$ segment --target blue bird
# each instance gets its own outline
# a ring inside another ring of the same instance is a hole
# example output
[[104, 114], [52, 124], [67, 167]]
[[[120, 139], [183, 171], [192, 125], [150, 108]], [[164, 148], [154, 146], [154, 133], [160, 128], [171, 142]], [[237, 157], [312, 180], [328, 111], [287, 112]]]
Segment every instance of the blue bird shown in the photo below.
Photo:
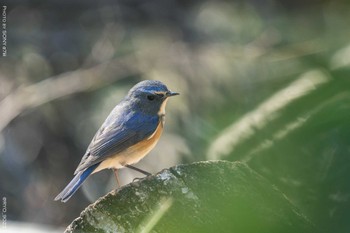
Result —
[[90, 175], [104, 169], [113, 169], [119, 186], [117, 170], [121, 168], [126, 167], [136, 170], [146, 175], [151, 174], [131, 165], [138, 162], [152, 150], [158, 141], [163, 130], [165, 117], [165, 108], [168, 98], [180, 94], [171, 91], [160, 81], [147, 80], [138, 83], [133, 87], [119, 104], [114, 108], [95, 135], [92, 140], [74, 173], [75, 177], [70, 182], [61, 193], [56, 196], [55, 201], [60, 200], [64, 202], [68, 201], [88, 177]]

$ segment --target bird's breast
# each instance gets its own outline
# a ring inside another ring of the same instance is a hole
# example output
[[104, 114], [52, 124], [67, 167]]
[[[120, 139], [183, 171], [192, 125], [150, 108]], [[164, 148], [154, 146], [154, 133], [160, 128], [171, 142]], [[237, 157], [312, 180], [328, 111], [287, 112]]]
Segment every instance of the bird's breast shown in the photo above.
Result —
[[[160, 122], [157, 127], [153, 134], [149, 136], [149, 137], [126, 149], [125, 154], [129, 155], [129, 157], [140, 157], [140, 159], [150, 152], [155, 146], [159, 139], [162, 133], [163, 129], [163, 124]], [[126, 160], [126, 164], [132, 164], [127, 161]], [[135, 161], [138, 162], [138, 161], [139, 160]]]
[[121, 152], [115, 155], [110, 157], [105, 160], [95, 169], [93, 173], [94, 173], [107, 168], [121, 168], [125, 166], [127, 164], [133, 164], [138, 162], [145, 156], [154, 148], [160, 137], [162, 133], [163, 129], [163, 125], [161, 121], [160, 121], [156, 129], [152, 135]]

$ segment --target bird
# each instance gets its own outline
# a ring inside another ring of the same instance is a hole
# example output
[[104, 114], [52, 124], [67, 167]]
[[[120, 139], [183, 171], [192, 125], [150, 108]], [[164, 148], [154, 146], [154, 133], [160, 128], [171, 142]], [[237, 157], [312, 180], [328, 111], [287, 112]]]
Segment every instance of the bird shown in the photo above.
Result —
[[116, 105], [94, 136], [74, 173], [74, 177], [64, 189], [55, 197], [55, 201], [67, 202], [90, 175], [105, 169], [113, 169], [119, 186], [118, 170], [125, 167], [133, 169], [146, 175], [150, 175], [150, 173], [131, 165], [138, 162], [150, 152], [156, 145], [163, 131], [165, 120], [165, 108], [169, 97], [179, 95], [179, 93], [170, 91], [164, 83], [154, 80], [145, 80], [138, 83], [130, 89], [127, 95]]

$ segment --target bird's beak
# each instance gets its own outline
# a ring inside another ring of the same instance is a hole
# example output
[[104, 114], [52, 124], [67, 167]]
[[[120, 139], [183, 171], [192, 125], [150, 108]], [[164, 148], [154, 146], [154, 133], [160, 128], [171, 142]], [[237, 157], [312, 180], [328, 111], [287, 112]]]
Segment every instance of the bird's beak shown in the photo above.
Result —
[[167, 92], [166, 93], [166, 97], [169, 97], [178, 95], [180, 94], [175, 92], [169, 91]]

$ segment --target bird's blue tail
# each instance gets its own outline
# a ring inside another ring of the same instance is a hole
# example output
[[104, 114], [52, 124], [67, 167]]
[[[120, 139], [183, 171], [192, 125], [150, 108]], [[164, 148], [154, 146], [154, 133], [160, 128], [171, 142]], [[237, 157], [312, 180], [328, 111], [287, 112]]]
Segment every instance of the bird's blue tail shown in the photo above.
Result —
[[100, 163], [91, 166], [85, 170], [80, 172], [77, 174], [75, 176], [70, 182], [64, 189], [63, 191], [56, 196], [54, 200], [56, 201], [60, 200], [63, 202], [67, 202], [73, 195], [83, 183], [86, 179], [95, 169]]

